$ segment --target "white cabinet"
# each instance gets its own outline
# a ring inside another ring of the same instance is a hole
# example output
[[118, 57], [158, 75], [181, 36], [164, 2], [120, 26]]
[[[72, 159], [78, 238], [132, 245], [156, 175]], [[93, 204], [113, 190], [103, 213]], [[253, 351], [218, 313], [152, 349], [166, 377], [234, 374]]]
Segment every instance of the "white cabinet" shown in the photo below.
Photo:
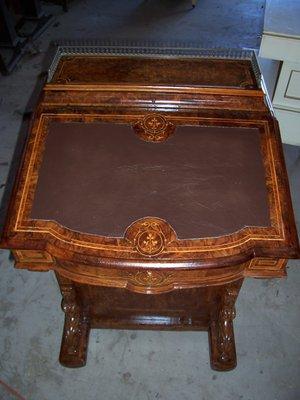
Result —
[[273, 100], [274, 107], [278, 108], [289, 109], [294, 109], [294, 111], [300, 111], [300, 63], [291, 63], [287, 61], [283, 63], [277, 84], [275, 94]]
[[[281, 61], [281, 67], [277, 76], [276, 75], [271, 77], [265, 76], [265, 80], [270, 79], [274, 81], [275, 88], [272, 100], [275, 114], [279, 121], [283, 141], [291, 144], [300, 145], [300, 0], [267, 0], [264, 27], [262, 40], [259, 55], [261, 57]], [[268, 70], [264, 73], [268, 75]]]

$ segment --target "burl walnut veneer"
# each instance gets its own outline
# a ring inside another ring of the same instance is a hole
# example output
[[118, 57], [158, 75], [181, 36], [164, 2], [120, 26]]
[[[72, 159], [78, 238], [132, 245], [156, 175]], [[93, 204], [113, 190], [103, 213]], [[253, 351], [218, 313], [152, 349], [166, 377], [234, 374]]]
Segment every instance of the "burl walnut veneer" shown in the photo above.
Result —
[[267, 104], [254, 56], [251, 52], [206, 55], [203, 51], [160, 50], [151, 52], [119, 49], [75, 49], [71, 47], [58, 49], [45, 86], [33, 116], [22, 161], [12, 194], [1, 237], [1, 247], [12, 250], [17, 267], [40, 271], [55, 271], [62, 295], [65, 321], [59, 362], [68, 367], [85, 366], [90, 328], [177, 329], [205, 330], [209, 332], [212, 369], [229, 370], [237, 366], [233, 328], [236, 298], [245, 277], [268, 278], [286, 276], [285, 266], [288, 259], [299, 257], [299, 250], [278, 124]]

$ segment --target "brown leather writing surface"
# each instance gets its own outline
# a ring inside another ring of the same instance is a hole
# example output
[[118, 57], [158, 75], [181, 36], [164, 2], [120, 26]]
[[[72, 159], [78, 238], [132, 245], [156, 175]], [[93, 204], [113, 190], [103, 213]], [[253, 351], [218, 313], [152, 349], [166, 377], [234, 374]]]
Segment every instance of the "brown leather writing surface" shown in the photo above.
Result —
[[159, 217], [169, 222], [176, 232], [179, 238], [195, 238], [226, 235], [247, 226], [270, 226], [265, 176], [260, 149], [260, 131], [253, 128], [178, 126], [174, 134], [162, 143], [145, 142], [136, 135], [131, 126], [123, 124], [105, 123], [69, 123], [51, 122], [46, 140], [44, 155], [31, 214], [31, 218], [53, 220], [73, 230], [100, 235], [122, 237], [126, 228], [137, 219], [149, 216]]

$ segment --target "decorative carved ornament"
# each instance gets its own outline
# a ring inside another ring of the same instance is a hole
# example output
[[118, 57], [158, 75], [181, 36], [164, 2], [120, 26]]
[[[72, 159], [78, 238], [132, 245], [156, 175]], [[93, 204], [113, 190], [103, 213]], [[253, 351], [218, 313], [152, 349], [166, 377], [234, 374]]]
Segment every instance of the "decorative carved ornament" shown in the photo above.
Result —
[[139, 121], [132, 126], [136, 134], [143, 140], [149, 142], [161, 142], [167, 139], [175, 130], [175, 125], [167, 120], [165, 117], [159, 114], [147, 114]]
[[220, 312], [219, 323], [219, 332], [220, 334], [219, 339], [220, 343], [219, 343], [221, 350], [221, 359], [225, 360], [231, 349], [233, 337], [232, 339], [231, 324], [234, 318], [235, 318], [236, 314], [234, 303], [238, 293], [238, 291], [233, 289], [226, 289], [226, 293], [224, 301], [224, 305]]
[[135, 273], [129, 274], [128, 278], [131, 284], [143, 287], [158, 287], [163, 285], [169, 282], [169, 278], [170, 280], [172, 278], [174, 274], [170, 272], [166, 272], [154, 270], [150, 271], [151, 270], [147, 270], [145, 271], [139, 271]]
[[125, 233], [125, 239], [130, 241], [137, 252], [144, 256], [153, 257], [158, 255], [162, 253], [166, 250], [166, 246], [171, 242], [177, 239], [176, 233], [170, 225], [166, 221], [159, 218], [151, 217], [147, 217], [136, 221], [132, 224], [128, 228]]
[[79, 346], [80, 339], [80, 335], [82, 332], [82, 313], [80, 308], [76, 301], [76, 296], [74, 287], [71, 285], [61, 285], [61, 289], [63, 297], [62, 302], [62, 309], [66, 314], [64, 330], [63, 336], [63, 340], [68, 343], [67, 349], [67, 353], [71, 355], [77, 354]]
[[[65, 320], [62, 343], [61, 353], [61, 357], [69, 356], [79, 358], [80, 364], [75, 366], [80, 366], [85, 364], [85, 352], [82, 346], [82, 338], [88, 334], [89, 328], [89, 322], [87, 314], [77, 301], [75, 288], [74, 285], [61, 283], [60, 288], [63, 296], [62, 303], [62, 309], [65, 314]], [[81, 356], [83, 360], [80, 360]]]
[[233, 327], [232, 323], [236, 315], [235, 306], [235, 301], [237, 297], [238, 293], [238, 289], [234, 288], [226, 288], [225, 293], [223, 306], [220, 311], [219, 315], [218, 324], [218, 331], [217, 342], [219, 350], [219, 358], [222, 363], [231, 362], [233, 356], [235, 359], [235, 347], [233, 333]]

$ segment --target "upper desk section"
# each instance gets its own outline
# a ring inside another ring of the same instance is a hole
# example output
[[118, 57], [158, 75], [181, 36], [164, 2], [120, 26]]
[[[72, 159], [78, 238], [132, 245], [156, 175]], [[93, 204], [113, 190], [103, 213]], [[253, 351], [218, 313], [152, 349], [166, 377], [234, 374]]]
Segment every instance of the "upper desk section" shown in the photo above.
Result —
[[[247, 60], [214, 59], [173, 59], [171, 63], [169, 58], [140, 58], [132, 56], [126, 56], [120, 57], [112, 56], [108, 57], [98, 56], [87, 57], [83, 55], [76, 56], [66, 56], [62, 58], [52, 78], [51, 82], [55, 84], [86, 85], [129, 85], [133, 86], [137, 85], [142, 86], [184, 86], [207, 87], [238, 88], [257, 89], [258, 87], [254, 73], [251, 67], [251, 62]], [[181, 73], [185, 70], [185, 74]]]
[[97, 111], [102, 107], [106, 107], [106, 113], [117, 105], [125, 109], [133, 108], [141, 111], [186, 112], [206, 115], [210, 113], [222, 115], [229, 110], [237, 116], [241, 116], [246, 112], [253, 114], [259, 113], [259, 118], [270, 116], [269, 101], [265, 95], [260, 72], [254, 51], [248, 50], [225, 50], [217, 49], [207, 50], [195, 47], [173, 46], [146, 46], [106, 45], [102, 43], [82, 46], [68, 45], [58, 46], [48, 73], [48, 82], [44, 87], [43, 105], [49, 108], [64, 106], [64, 110], [69, 109]]
[[254, 257], [269, 257], [278, 267], [277, 261], [298, 255], [298, 244], [278, 126], [266, 102], [254, 53], [250, 52], [172, 48], [135, 48], [94, 46], [82, 47], [59, 47], [49, 72], [49, 77], [34, 113], [25, 152], [3, 231], [1, 246], [13, 249], [45, 251], [47, 256], [69, 261], [95, 265], [141, 266], [191, 268], [232, 265], [250, 261]]
[[184, 86], [250, 89], [258, 89], [260, 85], [260, 74], [254, 52], [245, 50], [225, 50], [217, 49], [207, 50], [195, 47], [166, 46], [149, 46], [141, 47], [98, 44], [100, 45], [72, 46], [58, 46], [54, 59], [50, 68], [48, 82], [55, 84], [90, 85], [115, 85], [164, 86]]

